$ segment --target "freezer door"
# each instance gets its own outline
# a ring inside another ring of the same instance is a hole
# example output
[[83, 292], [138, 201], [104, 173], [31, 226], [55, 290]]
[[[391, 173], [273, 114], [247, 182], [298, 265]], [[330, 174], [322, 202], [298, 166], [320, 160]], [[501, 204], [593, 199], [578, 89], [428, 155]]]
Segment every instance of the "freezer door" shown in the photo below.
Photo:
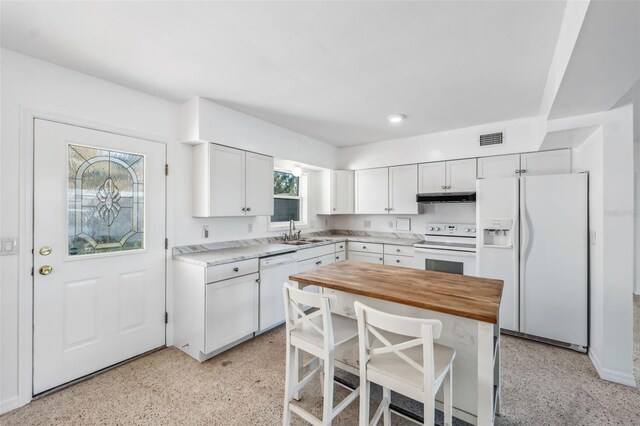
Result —
[[521, 298], [520, 321], [521, 332], [532, 335], [580, 346], [587, 347], [588, 315], [587, 234], [588, 230], [587, 213], [587, 174], [564, 174], [521, 178], [521, 238], [520, 291]]
[[[477, 179], [477, 272], [478, 276], [503, 280], [504, 284], [501, 302], [499, 322], [500, 328], [515, 331], [519, 331], [519, 302], [518, 283], [519, 273], [518, 269], [519, 213], [519, 185], [518, 178], [508, 177], [506, 178]], [[490, 226], [487, 221], [505, 221], [511, 224], [511, 234], [508, 239], [511, 242], [501, 247], [491, 243], [484, 229], [483, 224]]]

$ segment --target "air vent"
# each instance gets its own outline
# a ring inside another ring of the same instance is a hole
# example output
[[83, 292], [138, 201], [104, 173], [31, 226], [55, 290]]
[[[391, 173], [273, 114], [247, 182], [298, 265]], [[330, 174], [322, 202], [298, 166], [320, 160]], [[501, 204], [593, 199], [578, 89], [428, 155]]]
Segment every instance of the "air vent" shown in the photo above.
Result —
[[504, 136], [503, 132], [495, 132], [497, 133], [493, 133], [480, 135], [479, 140], [480, 146], [485, 146], [501, 144], [503, 143], [503, 136]]

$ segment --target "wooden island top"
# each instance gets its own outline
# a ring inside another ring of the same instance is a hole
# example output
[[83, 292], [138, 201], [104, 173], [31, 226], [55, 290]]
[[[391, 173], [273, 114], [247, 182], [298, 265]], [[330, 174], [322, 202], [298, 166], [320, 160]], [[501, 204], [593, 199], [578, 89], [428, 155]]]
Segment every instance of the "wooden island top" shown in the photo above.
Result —
[[503, 280], [491, 279], [384, 265], [380, 265], [346, 260], [289, 276], [291, 280], [299, 283], [324, 287], [340, 291], [374, 298], [495, 324], [497, 321], [503, 286]]

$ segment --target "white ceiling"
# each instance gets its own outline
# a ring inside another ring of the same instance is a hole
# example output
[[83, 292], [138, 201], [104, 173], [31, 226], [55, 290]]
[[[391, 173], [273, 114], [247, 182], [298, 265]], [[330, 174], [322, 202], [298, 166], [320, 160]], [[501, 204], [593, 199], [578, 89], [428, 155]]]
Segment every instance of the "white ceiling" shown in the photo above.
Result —
[[[1, 2], [1, 46], [177, 102], [200, 96], [340, 147], [535, 115], [537, 115], [564, 8], [564, 1], [497, 2], [472, 1], [440, 2], [111, 2]], [[385, 116], [401, 111], [410, 118], [401, 126], [389, 126]]]

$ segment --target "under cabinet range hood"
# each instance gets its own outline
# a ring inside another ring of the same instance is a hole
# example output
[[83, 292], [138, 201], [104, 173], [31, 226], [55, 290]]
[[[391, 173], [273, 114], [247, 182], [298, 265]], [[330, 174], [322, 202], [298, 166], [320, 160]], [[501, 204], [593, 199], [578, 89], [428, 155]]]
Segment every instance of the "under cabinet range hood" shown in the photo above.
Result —
[[425, 193], [417, 194], [416, 199], [418, 203], [428, 204], [439, 203], [467, 203], [476, 201], [476, 192], [446, 192], [442, 193]]

